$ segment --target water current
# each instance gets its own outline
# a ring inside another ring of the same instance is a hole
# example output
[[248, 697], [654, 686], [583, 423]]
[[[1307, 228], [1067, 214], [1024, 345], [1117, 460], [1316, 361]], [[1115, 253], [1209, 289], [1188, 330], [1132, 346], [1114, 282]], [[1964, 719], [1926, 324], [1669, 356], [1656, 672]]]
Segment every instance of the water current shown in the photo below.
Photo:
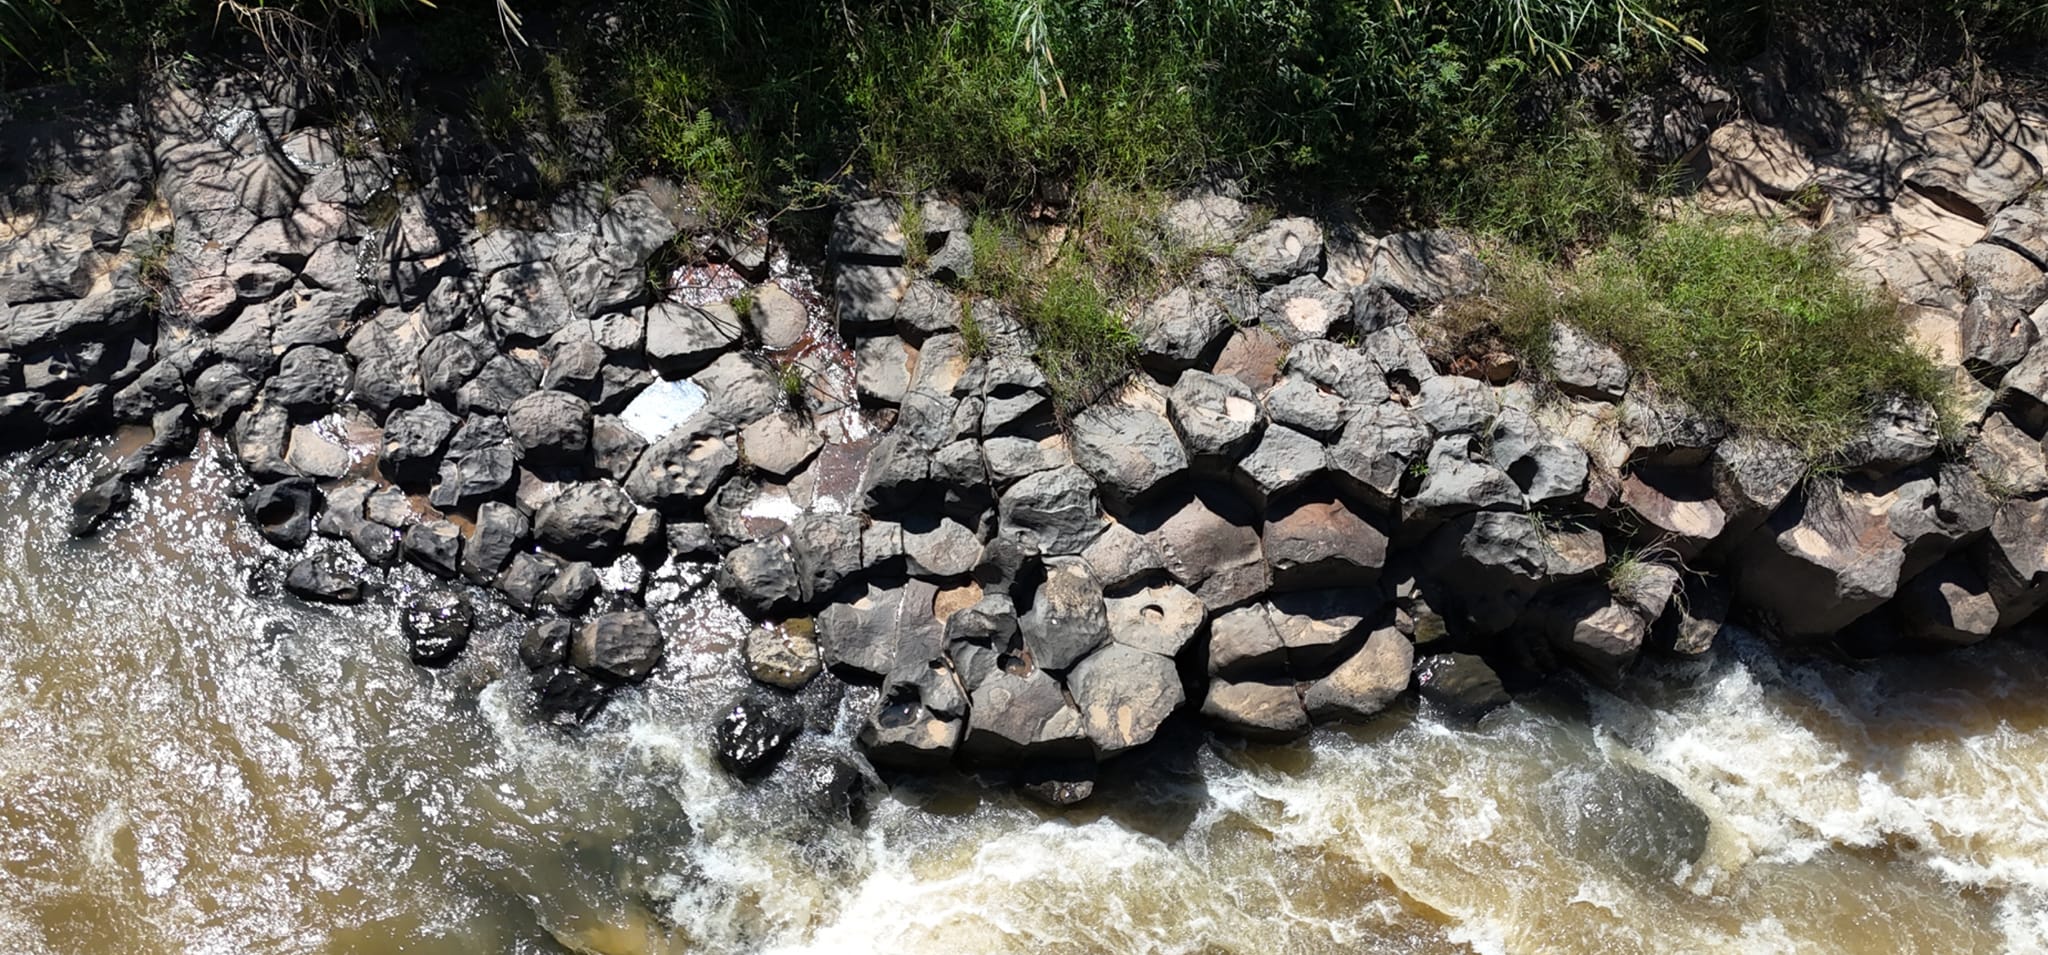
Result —
[[[1790, 659], [1756, 638], [1732, 639], [1704, 669], [1650, 669], [1622, 689], [1542, 693], [1465, 728], [1404, 707], [1361, 729], [1324, 731], [1293, 747], [1249, 746], [1181, 727], [1156, 755], [1112, 773], [1089, 804], [1059, 812], [956, 779], [877, 785], [858, 824], [813, 807], [788, 779], [809, 763], [796, 758], [759, 786], [740, 785], [716, 768], [709, 727], [743, 684], [734, 647], [748, 624], [716, 600], [699, 568], [670, 568], [651, 583], [672, 641], [669, 664], [583, 729], [563, 732], [533, 719], [515, 652], [519, 622], [492, 611], [460, 664], [438, 672], [409, 664], [388, 595], [351, 609], [312, 608], [270, 591], [276, 568], [224, 489], [230, 477], [203, 451], [149, 484], [131, 513], [93, 541], [65, 537], [66, 503], [96, 462], [0, 460], [0, 950], [23, 953], [1064, 952], [1287, 953], [1336, 952], [2048, 952], [2048, 659], [2042, 648], [2006, 640], [1940, 657], [1862, 664]], [[1697, 862], [1646, 861], [1630, 848], [1658, 842], [1636, 815], [1589, 816], [1588, 795], [1619, 772], [1667, 780], [1709, 820]], [[859, 700], [847, 700], [837, 728], [810, 737], [811, 753], [846, 747]]]

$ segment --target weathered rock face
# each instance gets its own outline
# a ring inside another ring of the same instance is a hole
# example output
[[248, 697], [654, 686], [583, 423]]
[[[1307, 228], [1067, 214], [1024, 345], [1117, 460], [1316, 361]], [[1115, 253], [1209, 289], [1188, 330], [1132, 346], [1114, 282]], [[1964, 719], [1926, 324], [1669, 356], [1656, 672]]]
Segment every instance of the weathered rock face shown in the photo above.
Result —
[[[0, 263], [0, 442], [16, 444], [147, 423], [150, 443], [90, 479], [73, 503], [74, 532], [102, 532], [148, 475], [194, 447], [194, 422], [219, 432], [258, 533], [283, 549], [326, 537], [284, 574], [290, 594], [340, 604], [394, 591], [412, 655], [437, 666], [459, 654], [474, 616], [462, 587], [488, 587], [537, 622], [520, 649], [546, 719], [588, 719], [614, 685], [647, 677], [666, 642], [646, 607], [669, 558], [714, 561], [719, 592], [761, 623], [740, 642], [749, 674], [781, 692], [841, 678], [880, 685], [859, 736], [877, 764], [910, 767], [1021, 759], [1028, 791], [1062, 804], [1090, 791], [1093, 762], [1143, 747], [1184, 710], [1235, 733], [1285, 740], [1326, 719], [1371, 719], [1414, 686], [1429, 712], [1473, 718], [1508, 701], [1494, 664], [1520, 681], [1561, 666], [1619, 681], [1643, 654], [1706, 654], [1729, 619], [1761, 620], [1783, 637], [1954, 646], [2012, 631], [2048, 607], [2048, 351], [2038, 346], [2048, 290], [2048, 207], [2038, 195], [2038, 135], [1925, 88], [1910, 109], [1962, 120], [1845, 166], [1770, 115], [1631, 126], [1632, 140], [1672, 158], [1697, 148], [1706, 207], [1777, 215], [1792, 197], [1824, 196], [1855, 273], [1903, 298], [1914, 339], [1960, 387], [1960, 428], [1939, 428], [1932, 406], [1884, 399], [1817, 478], [1797, 448], [1723, 427], [1634, 376], [1619, 352], [1568, 324], [1552, 327], [1538, 383], [1433, 362], [1442, 309], [1487, 280], [1474, 239], [1447, 229], [1376, 236], [1298, 216], [1254, 223], [1240, 201], [1206, 192], [1171, 204], [1158, 222], [1200, 259], [1157, 297], [1119, 304], [1136, 340], [1133, 372], [1083, 408], [1057, 404], [1031, 328], [1008, 304], [972, 298], [971, 216], [935, 195], [848, 202], [828, 238], [830, 296], [770, 275], [766, 244], [694, 235], [675, 248], [710, 249], [717, 273], [753, 282], [728, 302], [646, 289], [649, 260], [679, 235], [655, 184], [605, 200], [585, 189], [545, 209], [546, 229], [477, 228], [462, 165], [437, 166], [432, 188], [396, 192], [382, 161], [307, 167], [266, 127], [230, 152], [200, 128], [102, 130], [84, 156], [9, 155], [9, 168], [47, 166], [65, 181], [39, 198], [0, 182], [4, 208], [57, 196], [44, 215], [9, 220]], [[1645, 871], [1697, 854], [1682, 803], [1644, 780], [1601, 780], [1587, 792], [1593, 816], [1668, 811], [1683, 839], [1639, 848]], [[716, 732], [729, 767], [762, 772], [789, 741], [771, 695], [742, 701]], [[154, 186], [176, 230], [120, 214], [149, 198], [152, 147], [164, 171]], [[1587, 815], [1568, 822], [1565, 838], [1638, 838]], [[137, 251], [164, 240], [176, 253], [147, 281]], [[386, 226], [371, 235], [371, 197], [402, 193]], [[1840, 150], [1863, 150], [1863, 120], [1850, 116]], [[406, 596], [419, 569], [443, 582]], [[254, 110], [259, 126], [299, 113]]]
[[597, 615], [582, 624], [570, 649], [570, 659], [579, 668], [604, 679], [621, 682], [635, 682], [646, 678], [661, 661], [665, 651], [665, 639], [652, 617], [643, 610]]

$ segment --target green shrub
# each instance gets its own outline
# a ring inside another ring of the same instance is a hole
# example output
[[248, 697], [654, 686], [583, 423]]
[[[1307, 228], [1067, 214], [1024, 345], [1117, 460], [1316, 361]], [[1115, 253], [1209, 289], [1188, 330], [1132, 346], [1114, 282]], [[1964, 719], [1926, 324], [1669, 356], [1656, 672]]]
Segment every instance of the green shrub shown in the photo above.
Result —
[[1944, 406], [1946, 389], [1935, 365], [1910, 345], [1899, 305], [1845, 275], [1839, 255], [1821, 239], [1781, 241], [1760, 224], [1689, 218], [1657, 224], [1635, 239], [1623, 240], [1583, 257], [1568, 269], [1549, 269], [1527, 259], [1505, 262], [1489, 309], [1502, 334], [1541, 361], [1551, 323], [1565, 321], [1609, 343], [1653, 386], [1733, 425], [1796, 443], [1816, 458], [1839, 448], [1882, 397], [1898, 393]]

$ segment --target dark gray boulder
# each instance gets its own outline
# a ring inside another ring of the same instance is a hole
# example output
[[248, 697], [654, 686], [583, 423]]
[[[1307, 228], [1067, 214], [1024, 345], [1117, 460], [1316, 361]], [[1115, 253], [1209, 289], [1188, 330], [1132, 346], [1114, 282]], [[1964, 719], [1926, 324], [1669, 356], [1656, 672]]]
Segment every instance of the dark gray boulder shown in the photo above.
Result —
[[1067, 681], [1096, 758], [1103, 759], [1150, 742], [1166, 719], [1179, 709], [1186, 697], [1174, 659], [1117, 642], [1095, 651], [1075, 666]]
[[1029, 608], [1019, 619], [1024, 645], [1036, 667], [1064, 672], [1111, 638], [1102, 589], [1080, 557], [1055, 557], [1044, 560], [1045, 578], [1033, 595]]
[[259, 486], [245, 501], [245, 510], [264, 538], [273, 545], [287, 549], [295, 549], [304, 545], [311, 534], [316, 492], [312, 479], [298, 477]]
[[465, 578], [480, 584], [487, 584], [494, 580], [514, 554], [526, 543], [530, 529], [528, 517], [516, 507], [508, 503], [493, 501], [478, 506], [471, 533], [462, 548], [460, 567]]
[[305, 600], [322, 603], [351, 604], [360, 602], [365, 594], [367, 587], [360, 571], [335, 554], [319, 554], [300, 559], [288, 569], [284, 582], [286, 591]]
[[401, 484], [424, 484], [438, 470], [442, 453], [460, 420], [439, 404], [430, 402], [393, 412], [386, 421], [384, 432], [385, 441], [378, 462], [379, 468], [388, 479]]
[[1006, 529], [1014, 529], [1035, 545], [1039, 552], [1047, 554], [1078, 554], [1102, 531], [1104, 523], [1093, 479], [1079, 467], [1068, 466], [1038, 472], [1020, 479], [1002, 494], [999, 504], [1000, 524]]
[[419, 592], [407, 600], [401, 612], [401, 625], [409, 644], [409, 653], [414, 663], [430, 667], [441, 667], [451, 663], [467, 645], [474, 622], [474, 611], [467, 598], [455, 590], [444, 588], [433, 588]]
[[1447, 714], [1462, 720], [1475, 720], [1511, 701], [1495, 671], [1479, 656], [1461, 653], [1431, 655], [1419, 661], [1416, 670], [1416, 683], [1423, 698]]
[[1250, 389], [1237, 379], [1198, 371], [1190, 371], [1183, 374], [1170, 392], [1168, 405], [1171, 419], [1188, 452], [1196, 456], [1233, 457], [1243, 452], [1255, 438], [1261, 422], [1260, 408]]
[[541, 546], [566, 556], [600, 558], [616, 553], [635, 514], [633, 502], [624, 491], [608, 481], [586, 481], [571, 484], [537, 510], [533, 523], [533, 534]]
[[548, 618], [537, 623], [522, 637], [519, 647], [520, 660], [530, 671], [563, 664], [568, 660], [571, 644], [577, 631], [574, 621], [562, 618]]
[[618, 682], [636, 682], [646, 678], [661, 661], [665, 650], [665, 639], [651, 615], [644, 611], [623, 611], [598, 615], [584, 622], [571, 649], [571, 659], [574, 665], [603, 679]]
[[276, 372], [263, 388], [267, 400], [299, 413], [323, 413], [333, 408], [347, 392], [351, 373], [346, 358], [326, 348], [298, 347], [285, 354]]
[[580, 458], [589, 447], [593, 415], [589, 402], [561, 391], [537, 391], [522, 397], [512, 404], [506, 416], [507, 428], [514, 443], [526, 459], [545, 462], [565, 462]]
[[801, 606], [809, 600], [809, 593], [788, 546], [778, 539], [751, 541], [726, 553], [720, 561], [716, 579], [720, 593], [743, 611], [757, 617], [766, 617]]
[[400, 540], [401, 551], [407, 560], [442, 578], [453, 578], [458, 573], [463, 538], [460, 529], [453, 523], [444, 519], [416, 522], [405, 529]]
[[815, 618], [819, 647], [827, 667], [872, 677], [884, 676], [902, 663], [930, 660], [944, 647], [944, 632], [932, 613], [936, 587], [923, 581], [867, 580], [845, 586]]
[[792, 700], [761, 694], [737, 701], [719, 720], [714, 731], [716, 749], [721, 766], [729, 773], [741, 779], [753, 779], [763, 775], [779, 761], [791, 742], [801, 733], [804, 724], [801, 712]]

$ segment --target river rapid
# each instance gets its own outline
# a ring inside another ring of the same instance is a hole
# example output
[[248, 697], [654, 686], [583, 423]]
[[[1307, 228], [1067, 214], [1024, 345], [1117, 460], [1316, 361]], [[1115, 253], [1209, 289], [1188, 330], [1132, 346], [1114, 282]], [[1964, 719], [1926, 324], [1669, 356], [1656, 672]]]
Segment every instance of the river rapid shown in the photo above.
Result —
[[[2012, 639], [1942, 656], [1857, 665], [1787, 658], [1757, 639], [1735, 638], [1703, 670], [1647, 669], [1623, 689], [1546, 692], [1462, 728], [1405, 705], [1360, 730], [1324, 730], [1295, 747], [1245, 746], [1182, 727], [1143, 761], [1112, 771], [1090, 803], [1058, 812], [957, 779], [879, 782], [858, 825], [812, 807], [789, 780], [804, 760], [749, 788], [717, 769], [709, 728], [744, 685], [734, 646], [749, 624], [718, 602], [695, 567], [655, 575], [671, 658], [651, 682], [621, 694], [591, 726], [567, 732], [534, 721], [516, 654], [519, 622], [491, 610], [459, 665], [439, 672], [411, 666], [388, 597], [350, 609], [314, 608], [272, 592], [277, 567], [225, 491], [229, 474], [203, 452], [145, 486], [132, 513], [89, 542], [65, 537], [66, 504], [98, 459], [0, 462], [0, 948], [16, 953], [1063, 952], [2048, 952], [2048, 653]], [[1585, 782], [1621, 768], [1671, 782], [1710, 820], [1698, 863], [1648, 869], [1623, 848], [1649, 838], [1635, 819], [1587, 819]], [[809, 752], [846, 748], [862, 698], [854, 695]]]

